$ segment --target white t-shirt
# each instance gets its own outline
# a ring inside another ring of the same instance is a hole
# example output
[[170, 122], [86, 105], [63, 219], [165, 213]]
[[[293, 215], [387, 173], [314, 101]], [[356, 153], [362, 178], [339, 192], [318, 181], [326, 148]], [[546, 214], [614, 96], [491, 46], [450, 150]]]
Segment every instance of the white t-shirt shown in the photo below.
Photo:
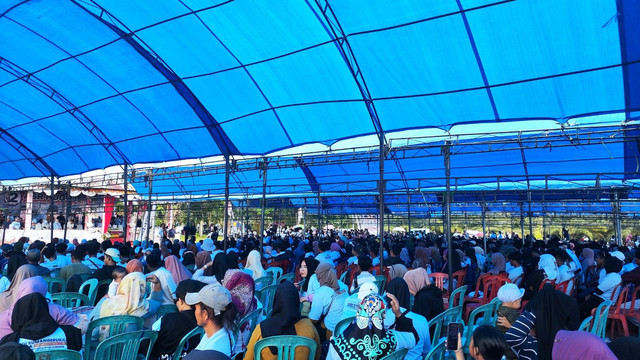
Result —
[[222, 328], [215, 333], [209, 338], [206, 333], [203, 334], [200, 342], [194, 350], [214, 350], [219, 351], [223, 353], [228, 356], [231, 356], [231, 351], [233, 347], [232, 338], [226, 328]]
[[[431, 342], [428, 322], [424, 316], [411, 312], [407, 312], [405, 316], [413, 321], [413, 326], [418, 336], [418, 341], [414, 346], [410, 348], [404, 359], [407, 360], [422, 360], [431, 348]], [[387, 309], [385, 319], [385, 327], [389, 328], [395, 323], [395, 315], [391, 309]], [[401, 313], [405, 313], [406, 309], [400, 307]]]
[[627, 264], [626, 264], [622, 267], [622, 271], [619, 273], [622, 274], [635, 270], [638, 266], [634, 263], [632, 262]]
[[[600, 295], [596, 295], [604, 300], [608, 300], [612, 298], [612, 293], [614, 288], [621, 283], [622, 280], [620, 274], [615, 272], [613, 273], [608, 273], [600, 283], [597, 288], [604, 292]], [[616, 293], [613, 297], [612, 301], [616, 301], [620, 291], [616, 291]]]
[[[508, 276], [509, 280], [513, 282], [519, 277], [523, 274], [523, 270], [521, 266], [517, 266], [519, 267], [512, 268], [512, 269], [508, 271]], [[521, 280], [518, 281], [521, 282]], [[515, 285], [520, 285], [518, 284], [517, 284]]]
[[319, 320], [325, 313], [324, 324], [329, 331], [333, 332], [337, 324], [341, 319], [345, 301], [348, 296], [348, 289], [343, 283], [338, 282], [341, 293], [337, 293], [331, 288], [327, 286], [322, 286], [315, 292], [308, 317], [313, 320]]
[[5, 291], [10, 287], [10, 283], [9, 279], [5, 276], [4, 275], [1, 279], [0, 277], [0, 293], [1, 293]]
[[333, 256], [330, 251], [326, 251], [317, 255], [315, 258], [317, 260], [321, 263], [327, 263], [331, 265], [333, 268], [334, 264], [334, 261]]
[[604, 268], [600, 270], [599, 274], [598, 283], [601, 284], [604, 279], [606, 275], [606, 272]]
[[18, 341], [20, 344], [29, 346], [34, 352], [39, 351], [45, 351], [61, 349], [67, 349], [67, 340], [66, 336], [64, 332], [60, 327], [49, 336], [44, 338], [35, 340], [27, 339], [20, 338]]
[[104, 262], [96, 257], [89, 257], [87, 256], [84, 261], [82, 261], [83, 264], [88, 266], [91, 270], [96, 270], [103, 267], [101, 266], [104, 266]]

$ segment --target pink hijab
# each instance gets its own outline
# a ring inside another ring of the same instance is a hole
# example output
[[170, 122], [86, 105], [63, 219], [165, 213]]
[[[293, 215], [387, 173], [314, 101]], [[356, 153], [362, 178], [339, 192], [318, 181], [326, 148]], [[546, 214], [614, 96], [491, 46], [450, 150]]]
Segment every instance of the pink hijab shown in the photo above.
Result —
[[588, 332], [580, 331], [572, 331], [560, 330], [556, 335], [552, 350], [552, 358], [555, 360], [570, 360], [574, 359], [591, 360], [615, 360], [617, 358], [602, 339], [595, 335]]
[[165, 263], [165, 267], [171, 274], [176, 284], [180, 284], [179, 283], [184, 280], [191, 279], [192, 275], [184, 266], [175, 255], [170, 255], [164, 259]]
[[[33, 293], [39, 293], [44, 296], [47, 294], [47, 285], [44, 279], [39, 276], [35, 276], [22, 281], [19, 286], [16, 294], [18, 299]], [[49, 303], [49, 312], [59, 325], [74, 325], [79, 322], [79, 317], [75, 314], [67, 309], [57, 304]], [[10, 308], [0, 314], [0, 338], [12, 333], [11, 324], [12, 313], [15, 304], [11, 304]]]
[[424, 268], [416, 268], [418, 269], [411, 270], [406, 273], [403, 278], [407, 284], [409, 289], [410, 293], [415, 295], [418, 292], [423, 288], [429, 285], [430, 281], [427, 273]]
[[136, 259], [131, 259], [131, 260], [127, 262], [126, 269], [127, 273], [139, 272], [143, 272], [143, 266], [142, 262]]

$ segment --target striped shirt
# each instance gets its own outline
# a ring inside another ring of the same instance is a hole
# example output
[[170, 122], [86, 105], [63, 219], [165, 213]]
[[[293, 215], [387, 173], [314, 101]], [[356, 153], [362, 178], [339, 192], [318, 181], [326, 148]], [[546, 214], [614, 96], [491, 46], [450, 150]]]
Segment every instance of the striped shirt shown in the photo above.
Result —
[[536, 338], [530, 335], [530, 329], [535, 325], [536, 316], [532, 313], [526, 310], [515, 322], [505, 335], [505, 339], [507, 343], [512, 349], [517, 356], [519, 360], [538, 360], [538, 343]]

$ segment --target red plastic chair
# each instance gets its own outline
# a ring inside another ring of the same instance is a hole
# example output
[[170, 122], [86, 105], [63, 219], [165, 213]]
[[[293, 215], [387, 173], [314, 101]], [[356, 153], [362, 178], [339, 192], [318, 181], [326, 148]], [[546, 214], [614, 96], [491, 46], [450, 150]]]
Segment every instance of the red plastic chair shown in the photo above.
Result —
[[297, 283], [299, 283], [302, 279], [302, 275], [301, 277], [300, 270], [301, 264], [298, 264], [295, 269], [294, 271], [295, 273], [295, 278], [294, 282]]
[[629, 308], [625, 310], [625, 316], [629, 318], [633, 318], [639, 321], [640, 323], [640, 310], [635, 309], [635, 304], [637, 299], [640, 294], [640, 287], [637, 287], [633, 293], [632, 295], [631, 302]]
[[555, 281], [550, 279], [544, 279], [541, 283], [538, 291], [542, 290], [542, 289], [546, 284], [550, 284], [555, 287]]
[[[378, 265], [370, 268], [369, 273], [373, 274], [374, 276], [378, 275], [382, 275], [380, 272], [380, 265]], [[389, 276], [389, 268], [385, 266], [383, 270], [384, 277], [385, 275], [388, 283], [390, 281]]]
[[[576, 277], [572, 277], [568, 279], [556, 285], [555, 284], [555, 289], [561, 291], [566, 294], [570, 296], [574, 296], [576, 289], [576, 283], [575, 285]], [[569, 288], [571, 288], [570, 292]]]
[[445, 281], [449, 278], [448, 274], [444, 273], [436, 272], [438, 273], [432, 273], [428, 275], [429, 278], [436, 286], [437, 287], [443, 291], [443, 293], [448, 291], [444, 288]]
[[348, 261], [344, 261], [340, 263], [335, 267], [337, 278], [339, 279], [344, 271], [345, 271], [348, 265]]
[[[622, 290], [619, 295], [614, 307], [610, 308], [607, 319], [611, 321], [610, 336], [613, 338], [616, 325], [620, 325], [622, 332], [625, 336], [629, 336], [629, 331], [628, 324], [626, 316], [626, 312], [623, 306], [626, 302], [626, 301], [630, 287], [631, 286], [627, 285]], [[612, 293], [611, 301], [613, 301], [613, 298], [618, 287], [616, 287]], [[634, 296], [637, 292], [637, 289], [634, 293]]]
[[347, 281], [346, 285], [350, 288], [353, 283], [354, 279], [361, 273], [361, 270], [358, 264], [353, 264], [348, 266], [348, 267], [344, 270], [349, 272], [348, 278], [345, 280]]
[[[483, 274], [478, 279], [476, 286], [476, 290], [472, 297], [466, 296], [464, 299], [464, 316], [465, 320], [468, 319], [469, 314], [476, 308], [482, 305], [489, 303], [492, 299], [496, 297], [499, 289], [508, 279], [490, 274]], [[480, 283], [482, 286], [482, 297], [480, 297], [479, 292]]]
[[456, 287], [460, 287], [460, 286], [464, 285], [464, 281], [467, 273], [467, 269], [465, 268], [464, 268], [453, 273], [452, 276], [453, 278], [456, 282]]

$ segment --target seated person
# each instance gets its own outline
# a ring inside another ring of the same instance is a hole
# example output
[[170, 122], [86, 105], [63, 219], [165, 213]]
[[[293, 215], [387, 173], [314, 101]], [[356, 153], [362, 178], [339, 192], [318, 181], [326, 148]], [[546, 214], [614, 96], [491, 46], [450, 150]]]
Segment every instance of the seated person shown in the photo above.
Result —
[[[474, 360], [499, 360], [503, 358], [508, 347], [503, 334], [495, 327], [487, 325], [481, 325], [474, 330], [469, 346], [469, 353]], [[458, 345], [455, 351], [456, 360], [464, 360], [465, 358], [462, 346], [461, 337], [459, 333], [458, 340]]]

